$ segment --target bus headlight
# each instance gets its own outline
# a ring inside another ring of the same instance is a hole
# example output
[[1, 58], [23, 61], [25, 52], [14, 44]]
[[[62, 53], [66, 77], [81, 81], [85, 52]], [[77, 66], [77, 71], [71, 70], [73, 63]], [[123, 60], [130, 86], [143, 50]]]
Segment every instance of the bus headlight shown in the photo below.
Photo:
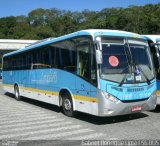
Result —
[[157, 92], [156, 91], [153, 93], [152, 94], [150, 97], [155, 98], [157, 98]]
[[102, 92], [104, 97], [112, 102], [116, 103], [117, 101], [118, 103], [118, 99], [112, 95], [106, 92]]

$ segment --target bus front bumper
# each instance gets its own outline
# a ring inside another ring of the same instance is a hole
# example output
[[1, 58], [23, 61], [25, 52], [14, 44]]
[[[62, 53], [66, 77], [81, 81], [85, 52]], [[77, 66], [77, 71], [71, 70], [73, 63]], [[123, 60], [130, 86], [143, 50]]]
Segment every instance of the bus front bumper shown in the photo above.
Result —
[[160, 95], [158, 95], [157, 98], [157, 105], [160, 105]]
[[99, 92], [100, 101], [98, 110], [98, 116], [107, 116], [105, 117], [109, 116], [124, 115], [129, 114], [136, 113], [144, 111], [147, 111], [155, 109], [157, 102], [157, 97], [155, 93], [150, 96], [149, 99], [142, 101], [135, 102], [131, 102], [125, 103], [119, 100], [117, 100], [117, 102], [110, 101], [109, 99], [106, 99], [102, 93], [103, 92]]

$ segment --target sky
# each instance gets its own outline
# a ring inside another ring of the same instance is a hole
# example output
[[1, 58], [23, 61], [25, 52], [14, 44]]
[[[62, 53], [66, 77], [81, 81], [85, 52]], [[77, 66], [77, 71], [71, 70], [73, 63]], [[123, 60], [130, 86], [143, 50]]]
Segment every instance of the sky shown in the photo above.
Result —
[[142, 6], [146, 4], [155, 4], [160, 3], [160, 0], [0, 0], [0, 17], [15, 16], [26, 15], [33, 10], [39, 8], [47, 9], [56, 8], [62, 10], [78, 11], [82, 11], [85, 9], [97, 11], [99, 11], [105, 8], [118, 7], [127, 7], [131, 5]]

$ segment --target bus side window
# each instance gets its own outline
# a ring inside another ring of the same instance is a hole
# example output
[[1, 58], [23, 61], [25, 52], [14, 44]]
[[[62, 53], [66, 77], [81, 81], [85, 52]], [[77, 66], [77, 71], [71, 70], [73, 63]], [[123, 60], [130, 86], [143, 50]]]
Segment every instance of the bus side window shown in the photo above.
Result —
[[8, 70], [9, 62], [8, 63], [9, 59], [7, 58], [3, 58], [3, 70], [6, 71]]
[[51, 68], [50, 55], [50, 49], [48, 48], [43, 48], [42, 51], [42, 64], [44, 65], [43, 68]]
[[[156, 49], [155, 47], [150, 45], [151, 52], [152, 56], [155, 69], [156, 75], [156, 77], [159, 81], [160, 79], [160, 66], [157, 54]], [[149, 44], [151, 43], [153, 42], [149, 42]]]
[[33, 53], [33, 59], [32, 68], [35, 69], [42, 69], [51, 68], [50, 55], [50, 49], [48, 48], [42, 48], [38, 49], [34, 51], [33, 51], [32, 55]]
[[73, 48], [73, 43], [70, 42], [70, 40], [65, 40], [65, 41], [57, 43], [56, 45], [55, 43], [56, 51], [56, 60], [57, 68], [59, 68], [65, 70], [69, 72], [76, 73], [76, 67], [75, 62], [76, 62], [75, 60], [76, 56], [75, 58], [76, 53], [75, 55], [75, 50]]
[[51, 68], [56, 68], [57, 67], [56, 64], [56, 48], [52, 46], [50, 46], [49, 57]]

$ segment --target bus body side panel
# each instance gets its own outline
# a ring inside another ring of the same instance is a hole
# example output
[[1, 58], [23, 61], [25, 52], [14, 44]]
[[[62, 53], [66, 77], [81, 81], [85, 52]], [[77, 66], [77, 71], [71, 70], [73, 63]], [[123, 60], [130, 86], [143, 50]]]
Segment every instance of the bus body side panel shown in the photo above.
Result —
[[[48, 103], [54, 104], [57, 105], [57, 104], [58, 96], [55, 96], [54, 92], [51, 90], [49, 89], [52, 89], [51, 86], [46, 85], [46, 81], [43, 85], [41, 78], [38, 77], [45, 72], [44, 71], [44, 70], [39, 72], [36, 70], [25, 70], [23, 71], [7, 71], [4, 73], [3, 84], [3, 89], [8, 92], [13, 93], [14, 93], [14, 85], [17, 84], [19, 88], [20, 95], [25, 97], [41, 101]], [[45, 89], [44, 87], [43, 89], [44, 85], [45, 84], [45, 85]], [[54, 99], [56, 99], [57, 97], [57, 100]]]
[[98, 113], [98, 105], [97, 92], [97, 88], [92, 85], [88, 82], [86, 81], [82, 78], [78, 76], [73, 73], [72, 73], [65, 71], [57, 69], [54, 69], [54, 73], [56, 76], [56, 80], [54, 83], [54, 87], [56, 87], [56, 89], [55, 89], [58, 93], [63, 89], [67, 89], [70, 93], [71, 94], [74, 108], [75, 111], [78, 111], [88, 113], [93, 115], [97, 115]]
[[13, 71], [3, 71], [3, 76], [2, 80], [3, 84], [3, 89], [8, 92], [13, 93], [14, 93], [14, 87], [12, 79], [13, 81]]
[[157, 104], [160, 104], [160, 81], [158, 79], [157, 81], [157, 93], [156, 91], [157, 97]]
[[97, 95], [97, 88], [92, 85], [88, 82], [81, 78], [77, 76], [75, 77], [76, 79], [76, 90], [73, 96], [75, 100], [75, 105], [76, 109], [75, 110], [87, 113], [94, 115], [98, 115], [98, 100], [99, 102]]
[[[3, 80], [4, 85], [4, 89], [9, 92], [14, 93], [14, 84], [18, 84], [20, 91], [20, 95], [29, 98], [60, 106], [59, 105], [59, 92], [63, 89], [64, 89], [68, 90], [71, 95], [73, 99], [74, 110], [83, 112], [88, 113], [94, 115], [98, 115], [98, 104], [99, 100], [97, 96], [97, 88], [92, 85], [91, 84], [80, 77], [72, 73], [71, 73], [57, 69], [34, 69], [36, 70], [16, 71], [12, 71], [12, 75], [10, 72], [11, 71], [5, 72], [5, 76]], [[10, 77], [10, 81], [6, 78]]]

